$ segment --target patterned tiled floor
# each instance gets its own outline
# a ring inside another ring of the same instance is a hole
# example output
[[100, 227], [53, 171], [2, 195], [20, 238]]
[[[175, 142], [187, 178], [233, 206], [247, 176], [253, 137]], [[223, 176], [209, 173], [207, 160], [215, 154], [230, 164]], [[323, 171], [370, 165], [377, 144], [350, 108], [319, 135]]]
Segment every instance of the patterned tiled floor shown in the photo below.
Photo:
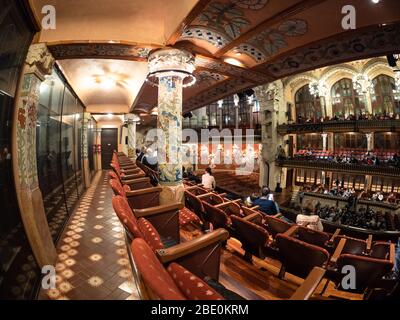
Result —
[[99, 173], [94, 179], [92, 186], [83, 197], [65, 229], [58, 246], [58, 261], [56, 267], [57, 274], [56, 279], [56, 289], [42, 290], [38, 299], [102, 300], [115, 300], [138, 299], [137, 293], [129, 263], [124, 237], [123, 229], [113, 210], [111, 202], [112, 192], [108, 184], [108, 179], [106, 173]]

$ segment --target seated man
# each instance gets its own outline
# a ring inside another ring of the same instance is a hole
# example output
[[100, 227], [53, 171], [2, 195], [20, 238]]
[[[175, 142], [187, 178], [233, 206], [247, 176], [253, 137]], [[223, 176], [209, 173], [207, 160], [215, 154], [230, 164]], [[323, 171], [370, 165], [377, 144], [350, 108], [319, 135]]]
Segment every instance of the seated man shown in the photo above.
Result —
[[259, 210], [263, 212], [268, 215], [275, 215], [279, 213], [279, 208], [273, 198], [273, 194], [270, 191], [268, 187], [263, 187], [262, 192], [262, 196], [254, 201], [253, 200], [253, 205], [255, 206], [259, 206]]
[[214, 190], [216, 187], [216, 183], [215, 179], [212, 174], [212, 171], [210, 167], [207, 167], [205, 171], [205, 174], [203, 174], [201, 183], [205, 189], [212, 190]]

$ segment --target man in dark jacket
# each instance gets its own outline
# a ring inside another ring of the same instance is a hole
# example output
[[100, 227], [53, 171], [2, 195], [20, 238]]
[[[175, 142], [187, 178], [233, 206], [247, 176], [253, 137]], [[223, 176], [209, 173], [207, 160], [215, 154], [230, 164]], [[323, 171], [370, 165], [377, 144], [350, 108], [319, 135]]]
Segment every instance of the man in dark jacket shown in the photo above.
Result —
[[252, 205], [259, 206], [259, 210], [263, 212], [268, 215], [275, 215], [279, 213], [279, 209], [277, 203], [273, 200], [273, 196], [270, 192], [270, 191], [268, 187], [263, 187], [262, 192], [262, 196], [254, 201]]

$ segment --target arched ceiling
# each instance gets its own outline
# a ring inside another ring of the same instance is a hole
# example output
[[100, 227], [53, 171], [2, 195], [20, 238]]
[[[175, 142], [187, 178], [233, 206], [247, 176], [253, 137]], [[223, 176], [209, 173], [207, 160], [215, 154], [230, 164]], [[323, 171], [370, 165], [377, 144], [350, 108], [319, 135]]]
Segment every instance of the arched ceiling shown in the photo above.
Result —
[[[39, 17], [41, 5], [55, 4], [57, 11], [57, 30], [41, 31], [39, 41], [47, 43], [54, 56], [60, 61], [67, 59], [65, 70], [76, 68], [72, 61], [90, 58], [128, 60], [146, 68], [146, 58], [151, 50], [168, 45], [188, 49], [196, 55], [196, 76], [198, 80], [196, 85], [184, 90], [184, 112], [195, 109], [234, 93], [290, 75], [341, 62], [398, 52], [400, 47], [400, 0], [382, 0], [376, 5], [370, 0], [203, 0], [196, 1], [132, 0], [104, 0], [70, 1], [31, 0], [35, 12]], [[143, 76], [137, 78], [138, 83], [130, 98], [134, 99], [132, 110], [138, 113], [148, 111], [157, 104], [157, 89], [143, 82]], [[355, 30], [344, 30], [342, 26], [342, 8], [350, 4], [356, 8], [357, 26]], [[80, 74], [71, 70], [71, 81]], [[76, 90], [80, 96], [79, 84]]]

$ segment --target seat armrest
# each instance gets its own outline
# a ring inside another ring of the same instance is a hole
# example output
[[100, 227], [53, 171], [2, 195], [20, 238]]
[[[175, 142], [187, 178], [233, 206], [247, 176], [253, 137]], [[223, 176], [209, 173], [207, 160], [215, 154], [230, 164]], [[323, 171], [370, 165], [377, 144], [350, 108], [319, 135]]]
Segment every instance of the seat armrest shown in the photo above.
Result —
[[134, 197], [151, 193], [159, 193], [163, 190], [162, 189], [161, 187], [151, 187], [153, 188], [148, 188], [126, 192], [126, 196], [127, 198]]
[[181, 203], [173, 203], [175, 204], [163, 205], [157, 206], [144, 209], [133, 209], [134, 214], [137, 219], [141, 218], [142, 217], [144, 218], [155, 215], [165, 212], [169, 212], [175, 210], [177, 211], [183, 209], [184, 205]]
[[236, 199], [238, 200], [228, 201], [224, 202], [213, 206], [216, 208], [220, 208], [218, 209], [225, 208], [226, 206], [230, 206], [229, 205], [237, 203], [241, 201], [241, 199]]
[[229, 232], [226, 230], [221, 228], [216, 230], [212, 232], [198, 237], [190, 241], [179, 244], [170, 248], [162, 249], [155, 251], [160, 261], [164, 264], [169, 263], [178, 259], [185, 256], [192, 255], [196, 252], [201, 250], [215, 243], [222, 242], [226, 241], [229, 237]]
[[123, 181], [135, 179], [141, 178], [146, 176], [147, 175], [143, 172], [140, 172], [140, 173], [128, 175], [126, 175], [120, 179]]
[[337, 228], [336, 230], [330, 239], [328, 240], [327, 245], [329, 246], [333, 246], [335, 238], [340, 234], [341, 230], [342, 229]]
[[336, 263], [342, 252], [345, 246], [347, 239], [343, 238], [342, 238], [339, 243], [335, 250], [335, 251], [332, 256], [330, 260], [331, 263]]
[[150, 182], [150, 178], [148, 177], [141, 177], [141, 178], [130, 180], [124, 181], [124, 183], [122, 184], [128, 185], [137, 183], [146, 182]]
[[308, 300], [313, 294], [323, 279], [325, 275], [326, 271], [325, 269], [318, 267], [314, 267], [308, 276], [304, 281], [302, 284], [290, 298], [289, 300]]
[[279, 218], [283, 216], [281, 215], [283, 214], [279, 213], [273, 216], [275, 218]]
[[261, 222], [262, 218], [262, 215], [256, 212], [256, 213], [251, 214], [243, 218], [245, 220], [250, 222], [254, 222], [254, 221], [259, 219]]
[[390, 262], [394, 264], [392, 265], [395, 265], [396, 253], [396, 245], [394, 243], [390, 243], [390, 247], [389, 256]]
[[289, 230], [288, 230], [283, 234], [289, 237], [293, 237], [294, 234], [298, 231], [299, 227], [300, 226], [294, 225], [290, 227]]
[[369, 254], [372, 248], [373, 235], [369, 235], [367, 241], [366, 249], [366, 253]]
[[127, 175], [140, 174], [142, 172], [144, 172], [139, 168], [136, 168], [132, 169], [122, 169], [121, 171]]

